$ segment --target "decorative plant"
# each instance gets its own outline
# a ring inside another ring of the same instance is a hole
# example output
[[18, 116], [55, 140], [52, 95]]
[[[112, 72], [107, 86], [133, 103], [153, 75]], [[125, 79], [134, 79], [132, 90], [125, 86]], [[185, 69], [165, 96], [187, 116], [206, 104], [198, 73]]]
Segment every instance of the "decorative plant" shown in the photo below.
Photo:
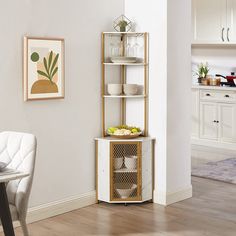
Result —
[[128, 25], [128, 22], [124, 20], [120, 20], [122, 21], [119, 21], [118, 26], [120, 27], [120, 31], [123, 32], [127, 31], [126, 30], [126, 26]]
[[114, 29], [119, 32], [124, 32], [128, 31], [127, 32], [131, 30], [132, 24], [132, 22], [124, 15], [119, 16], [117, 19], [114, 20], [113, 25]]
[[198, 70], [197, 68], [196, 75], [200, 78], [206, 78], [210, 69], [209, 68], [207, 61], [205, 64], [201, 63], [198, 65]]
[[45, 56], [43, 59], [43, 60], [45, 71], [37, 70], [37, 73], [47, 78], [52, 84], [53, 82], [53, 78], [57, 72], [58, 70], [58, 66], [56, 66], [58, 60], [59, 54], [56, 54], [56, 55], [53, 60], [53, 51], [51, 51], [49, 56], [48, 61]]

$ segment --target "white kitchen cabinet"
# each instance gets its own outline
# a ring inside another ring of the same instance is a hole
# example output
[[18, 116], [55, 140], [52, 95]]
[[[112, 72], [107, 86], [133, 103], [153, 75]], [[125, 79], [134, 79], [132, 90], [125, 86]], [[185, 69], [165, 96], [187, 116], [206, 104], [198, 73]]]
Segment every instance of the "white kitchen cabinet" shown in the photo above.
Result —
[[195, 86], [192, 89], [192, 143], [195, 144], [211, 146], [217, 147], [228, 148], [236, 150], [236, 88], [219, 87], [199, 86]]
[[236, 42], [236, 1], [234, 0], [227, 0], [227, 29], [228, 39], [229, 42]]
[[154, 155], [153, 151], [154, 139], [147, 137], [142, 137], [128, 140], [126, 139], [117, 139], [106, 137], [108, 138], [96, 138], [96, 190], [97, 202], [102, 201], [110, 203], [139, 203], [152, 200], [153, 196], [153, 159]]
[[218, 118], [219, 124], [218, 122], [219, 135], [219, 139], [223, 142], [236, 142], [236, 105], [234, 104], [219, 103], [218, 108]]
[[226, 23], [226, 14], [227, 12], [226, 7], [227, 5], [226, 0], [193, 0], [192, 3], [192, 24], [193, 42], [197, 41], [198, 42], [212, 42], [219, 43], [223, 41], [224, 34]]
[[200, 105], [200, 138], [211, 140], [216, 140], [218, 139], [218, 135], [217, 116], [217, 104], [210, 102], [201, 102]]
[[192, 0], [192, 42], [198, 44], [206, 44], [211, 43], [215, 44], [234, 43], [236, 42], [236, 0]]
[[192, 128], [192, 136], [197, 137], [199, 137], [199, 105], [198, 107], [199, 99], [199, 89], [192, 89], [192, 101], [191, 112], [192, 110], [191, 114], [192, 124], [191, 130]]

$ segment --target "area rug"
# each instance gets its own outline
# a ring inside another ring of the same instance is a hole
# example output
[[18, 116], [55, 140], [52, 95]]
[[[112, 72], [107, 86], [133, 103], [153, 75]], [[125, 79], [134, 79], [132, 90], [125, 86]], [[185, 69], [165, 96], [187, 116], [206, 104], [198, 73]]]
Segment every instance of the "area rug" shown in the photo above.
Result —
[[192, 175], [194, 176], [206, 178], [216, 180], [234, 184], [236, 184], [236, 158], [231, 158], [220, 161], [214, 162], [209, 162], [205, 164], [200, 165], [195, 167], [192, 167]]

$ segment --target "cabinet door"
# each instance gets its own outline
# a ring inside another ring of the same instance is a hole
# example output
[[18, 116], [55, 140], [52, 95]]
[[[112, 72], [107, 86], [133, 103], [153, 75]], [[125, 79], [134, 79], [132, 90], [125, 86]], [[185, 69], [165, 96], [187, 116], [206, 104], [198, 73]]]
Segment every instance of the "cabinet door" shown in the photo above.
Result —
[[218, 108], [219, 116], [218, 114], [219, 120], [219, 137], [220, 141], [225, 142], [236, 142], [236, 105], [234, 104], [225, 104], [221, 103], [223, 104], [219, 104], [219, 110]]
[[193, 0], [192, 5], [192, 31], [193, 39], [192, 37], [193, 42], [213, 42], [218, 43], [224, 40], [226, 41], [226, 26], [227, 0]]
[[111, 149], [110, 158], [110, 175], [111, 181], [110, 179], [111, 186], [110, 191], [111, 201], [117, 202], [140, 201], [142, 200], [142, 192], [141, 194], [142, 187], [141, 178], [142, 169], [141, 171], [142, 146], [140, 142], [118, 142], [112, 141], [110, 151]]
[[199, 89], [192, 89], [192, 94], [191, 111], [192, 109], [191, 116], [191, 121], [192, 125], [191, 130], [192, 137], [199, 137], [199, 122], [200, 124], [199, 115]]
[[202, 138], [212, 140], [217, 140], [218, 138], [218, 124], [216, 123], [217, 119], [217, 105], [216, 103], [206, 102], [201, 102], [200, 105], [200, 138]]
[[227, 27], [226, 32], [228, 35], [227, 40], [230, 42], [236, 42], [236, 1], [234, 0], [227, 0]]

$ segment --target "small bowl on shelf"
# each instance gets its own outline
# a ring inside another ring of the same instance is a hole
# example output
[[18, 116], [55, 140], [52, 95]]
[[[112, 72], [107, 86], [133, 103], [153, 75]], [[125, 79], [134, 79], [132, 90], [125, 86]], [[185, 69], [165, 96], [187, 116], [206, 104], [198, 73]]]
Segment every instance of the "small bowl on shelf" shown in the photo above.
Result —
[[129, 169], [133, 170], [137, 169], [137, 156], [126, 156], [125, 159], [125, 165], [127, 169]]
[[117, 157], [119, 158], [114, 158], [114, 166], [115, 170], [118, 170], [122, 168], [123, 162], [123, 157]]
[[107, 90], [108, 94], [117, 96], [122, 94], [122, 84], [107, 84]]
[[121, 198], [124, 199], [129, 198], [137, 187], [137, 185], [132, 183], [115, 183], [115, 189]]
[[125, 95], [137, 95], [138, 89], [138, 85], [136, 84], [123, 84], [123, 91]]

